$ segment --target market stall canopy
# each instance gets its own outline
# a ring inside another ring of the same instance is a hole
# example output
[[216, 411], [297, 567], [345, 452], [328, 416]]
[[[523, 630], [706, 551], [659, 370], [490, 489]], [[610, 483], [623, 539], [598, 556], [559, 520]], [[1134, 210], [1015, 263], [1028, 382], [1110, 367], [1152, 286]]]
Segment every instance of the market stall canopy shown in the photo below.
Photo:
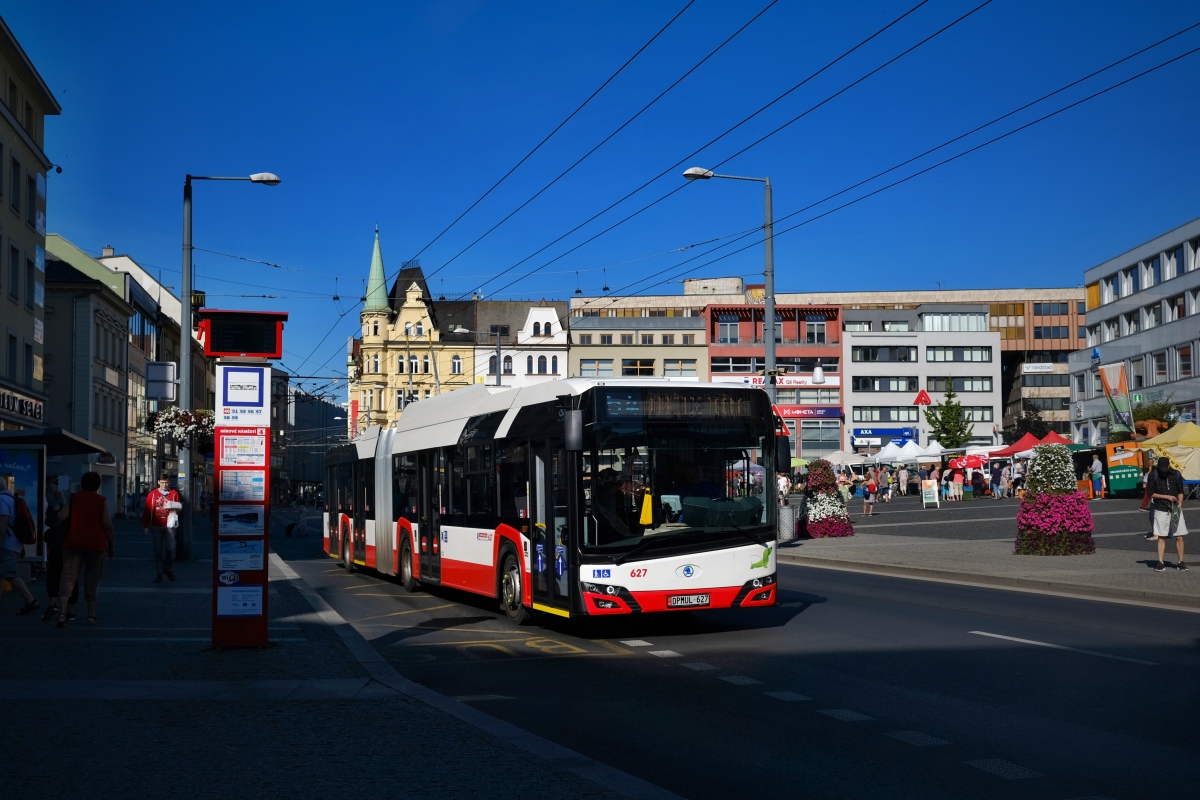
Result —
[[922, 456], [926, 458], [940, 458], [944, 451], [940, 443], [934, 440], [923, 451]]
[[908, 440], [900, 450], [899, 456], [899, 460], [916, 460], [924, 456], [925, 454], [921, 447], [912, 440]]
[[0, 431], [0, 445], [46, 445], [46, 457], [101, 454], [106, 452], [103, 447], [60, 428], [46, 428], [44, 429], [29, 429], [9, 431]]
[[991, 457], [998, 457], [1011, 456], [1031, 449], [1042, 442], [1031, 433], [1027, 432], [1015, 442], [1007, 447], [991, 453]]
[[871, 458], [872, 461], [877, 462], [896, 460], [902, 449], [893, 442], [889, 442], [886, 446], [881, 449], [878, 453]]
[[865, 463], [867, 459], [862, 455], [839, 450], [825, 456], [825, 458], [830, 464], [839, 466], [854, 465]]
[[1054, 431], [1050, 431], [1038, 444], [1054, 444], [1069, 445], [1073, 443]]
[[1200, 427], [1190, 422], [1181, 422], [1159, 435], [1140, 443], [1141, 448], [1150, 450], [1159, 456], [1167, 456], [1175, 468], [1179, 469], [1185, 481], [1200, 481]]
[[949, 461], [949, 467], [956, 469], [962, 469], [966, 468], [977, 469], [984, 467], [988, 461], [982, 456], [971, 454]]

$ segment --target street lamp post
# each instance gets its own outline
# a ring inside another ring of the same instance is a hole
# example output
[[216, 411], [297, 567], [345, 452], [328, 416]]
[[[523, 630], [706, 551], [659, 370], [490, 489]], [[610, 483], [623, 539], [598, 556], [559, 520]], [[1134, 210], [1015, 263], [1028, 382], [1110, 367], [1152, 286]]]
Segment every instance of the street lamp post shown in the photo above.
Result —
[[[715, 178], [762, 182], [764, 186], [765, 219], [764, 226], [765, 257], [764, 266], [764, 330], [765, 358], [764, 387], [773, 405], [776, 400], [775, 376], [776, 372], [776, 347], [775, 334], [777, 330], [775, 316], [772, 189], [769, 176], [761, 178], [716, 174], [712, 170], [696, 167], [686, 169], [682, 176], [689, 180], [704, 180]], [[769, 324], [769, 333], [766, 332]]]
[[[279, 177], [271, 173], [256, 173], [245, 177], [197, 176], [186, 174], [183, 201], [183, 249], [180, 348], [179, 386], [180, 390], [177, 405], [181, 410], [190, 411], [192, 403], [192, 292], [193, 273], [192, 264], [192, 180], [246, 181], [271, 186], [278, 185], [281, 181]], [[177, 556], [182, 560], [190, 557], [191, 533], [191, 504], [185, 501], [182, 521], [177, 542]], [[191, 483], [194, 478], [190, 473], [190, 446], [185, 446], [179, 453], [179, 488], [185, 500], [191, 497]]]
[[[496, 376], [495, 385], [498, 387], [502, 385], [501, 380], [502, 364], [501, 337], [500, 326], [496, 325], [497, 330], [491, 333], [496, 336]], [[455, 334], [477, 334], [481, 332], [469, 330], [461, 326], [454, 328], [451, 332]]]

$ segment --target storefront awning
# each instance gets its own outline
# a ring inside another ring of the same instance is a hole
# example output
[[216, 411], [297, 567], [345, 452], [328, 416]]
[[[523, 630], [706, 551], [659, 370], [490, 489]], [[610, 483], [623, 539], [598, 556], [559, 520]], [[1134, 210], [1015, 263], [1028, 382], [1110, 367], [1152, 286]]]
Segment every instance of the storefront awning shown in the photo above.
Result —
[[21, 444], [32, 445], [45, 445], [47, 457], [100, 454], [106, 451], [103, 447], [60, 428], [46, 428], [44, 429], [29, 429], [9, 431], [0, 431], [0, 446]]

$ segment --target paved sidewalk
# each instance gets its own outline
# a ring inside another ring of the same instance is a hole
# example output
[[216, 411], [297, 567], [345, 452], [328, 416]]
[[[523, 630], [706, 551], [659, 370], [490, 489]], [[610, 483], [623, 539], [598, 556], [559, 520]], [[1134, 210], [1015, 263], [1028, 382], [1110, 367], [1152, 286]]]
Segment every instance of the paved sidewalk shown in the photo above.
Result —
[[[381, 671], [354, 652], [354, 634], [339, 630], [305, 598], [305, 586], [273, 557], [269, 595], [271, 648], [213, 651], [209, 646], [211, 543], [207, 530], [198, 531], [192, 550], [199, 560], [176, 564], [177, 583], [155, 584], [151, 547], [134, 522], [117, 520], [117, 558], [108, 563], [101, 587], [97, 627], [77, 622], [62, 631], [50, 621], [15, 615], [20, 599], [7, 593], [0, 604], [0, 686], [6, 743], [0, 778], [4, 796], [173, 797], [224, 797], [249, 793], [263, 797], [401, 795], [407, 797], [603, 798], [640, 795], [580, 777], [590, 769], [602, 779], [613, 773], [535, 737], [516, 743], [483, 727], [494, 718]], [[30, 586], [46, 608], [45, 584], [39, 580]], [[531, 752], [542, 744], [550, 751], [540, 757]]]
[[[858, 532], [853, 538], [798, 540], [781, 544], [777, 557], [781, 562], [919, 578], [959, 582], [1111, 600], [1138, 602], [1200, 610], [1200, 568], [1181, 573], [1171, 568], [1160, 574], [1151, 569], [1157, 558], [1149, 541], [1141, 551], [1098, 547], [1096, 554], [1081, 556], [1019, 556], [1013, 554], [1014, 535], [1004, 538], [968, 539]], [[1174, 545], [1169, 543], [1167, 563], [1174, 564]], [[1130, 533], [1096, 535], [1129, 537]]]

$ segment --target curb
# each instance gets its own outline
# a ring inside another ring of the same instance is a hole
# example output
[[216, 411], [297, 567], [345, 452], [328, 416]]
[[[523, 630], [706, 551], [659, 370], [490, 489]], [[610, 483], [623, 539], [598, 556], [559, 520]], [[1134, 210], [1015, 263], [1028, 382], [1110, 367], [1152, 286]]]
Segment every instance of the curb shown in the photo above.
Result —
[[298, 589], [324, 623], [333, 630], [374, 680], [396, 691], [445, 713], [508, 744], [513, 745], [541, 760], [548, 761], [615, 793], [637, 800], [685, 800], [682, 797], [629, 774], [590, 758], [405, 678], [345, 619], [275, 552], [270, 552], [270, 559], [289, 582]]
[[777, 561], [803, 566], [984, 587], [998, 588], [1076, 598], [1152, 606], [1192, 612], [1200, 612], [1200, 598], [1134, 590], [1024, 578], [1016, 578], [975, 573], [838, 560], [781, 553], [777, 555]]

